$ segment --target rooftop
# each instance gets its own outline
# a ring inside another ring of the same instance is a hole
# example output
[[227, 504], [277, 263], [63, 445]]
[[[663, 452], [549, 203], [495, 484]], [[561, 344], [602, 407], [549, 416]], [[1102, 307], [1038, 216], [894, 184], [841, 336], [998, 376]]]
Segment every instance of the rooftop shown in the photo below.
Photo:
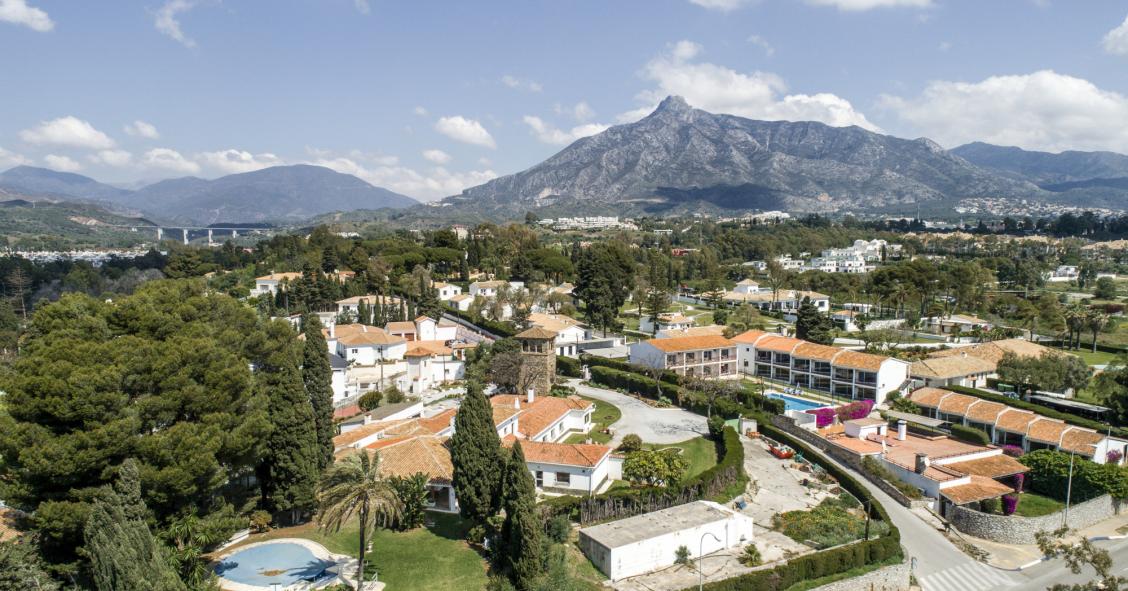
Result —
[[612, 549], [676, 532], [728, 519], [735, 513], [715, 503], [707, 501], [694, 502], [582, 529], [581, 533], [607, 548]]
[[848, 350], [842, 350], [841, 354], [834, 358], [834, 365], [867, 371], [878, 371], [883, 363], [892, 358], [883, 356]]
[[990, 362], [996, 365], [1008, 351], [1020, 357], [1039, 357], [1044, 354], [1064, 354], [1059, 351], [1022, 339], [1014, 338], [995, 341], [968, 346], [937, 351], [929, 357], [934, 358], [960, 356], [966, 353], [970, 357], [976, 357]]
[[401, 337], [392, 335], [377, 327], [358, 324], [336, 326], [335, 331], [338, 342], [348, 346], [395, 345], [406, 341]]
[[972, 356], [952, 356], [948, 357], [928, 358], [912, 363], [909, 374], [914, 377], [943, 379], [963, 377], [968, 375], [994, 372], [996, 368], [995, 364], [983, 359]]
[[523, 441], [521, 445], [526, 461], [539, 463], [593, 468], [601, 463], [611, 453], [612, 448], [604, 445], [584, 444], [551, 443], [528, 441]]
[[1004, 454], [999, 454], [994, 456], [961, 462], [954, 462], [945, 464], [946, 467], [966, 474], [991, 478], [1000, 478], [1029, 471], [1027, 467], [1013, 458]]
[[661, 339], [651, 339], [644, 342], [658, 349], [668, 353], [671, 352], [692, 351], [704, 349], [725, 348], [731, 347], [733, 343], [728, 339], [719, 335], [709, 335], [705, 336], [697, 336], [677, 337]]
[[731, 339], [734, 342], [744, 344], [753, 344], [762, 337], [766, 335], [771, 334], [764, 331], [754, 329], [746, 331], [735, 336]]
[[272, 273], [261, 277], [257, 277], [255, 281], [291, 281], [302, 277], [302, 273], [298, 272], [281, 272], [279, 273]]
[[558, 336], [557, 332], [539, 326], [535, 326], [514, 335], [514, 338], [521, 339], [548, 340], [554, 339]]
[[971, 474], [969, 484], [951, 486], [940, 490], [940, 494], [957, 505], [961, 505], [993, 498], [1014, 492], [1013, 488], [1002, 484], [990, 478]]

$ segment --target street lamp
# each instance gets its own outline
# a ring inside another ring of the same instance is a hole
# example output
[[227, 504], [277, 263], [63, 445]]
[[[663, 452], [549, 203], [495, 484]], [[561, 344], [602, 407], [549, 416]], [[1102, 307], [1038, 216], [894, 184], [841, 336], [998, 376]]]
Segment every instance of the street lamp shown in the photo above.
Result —
[[711, 537], [720, 544], [721, 540], [717, 536], [710, 532], [705, 532], [701, 537], [699, 543], [699, 547], [698, 564], [697, 569], [699, 573], [699, 591], [703, 590], [704, 574], [702, 569], [703, 555], [703, 543], [706, 536]]
[[1071, 489], [1074, 466], [1074, 452], [1070, 451], [1070, 462], [1068, 479], [1067, 484], [1067, 493], [1065, 509], [1063, 515], [1062, 528], [1068, 527], [1068, 521], [1071, 496]]

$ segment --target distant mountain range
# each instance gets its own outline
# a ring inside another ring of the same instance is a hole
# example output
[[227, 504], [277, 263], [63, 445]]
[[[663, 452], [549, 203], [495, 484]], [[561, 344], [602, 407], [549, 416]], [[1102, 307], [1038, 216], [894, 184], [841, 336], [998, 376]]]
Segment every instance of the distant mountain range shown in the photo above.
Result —
[[1055, 182], [1090, 183], [1073, 186], [1046, 184], [1049, 165], [1002, 165], [1010, 159], [1001, 156], [988, 164], [986, 154], [1012, 149], [976, 144], [948, 152], [929, 139], [906, 140], [856, 127], [833, 127], [817, 122], [760, 121], [694, 109], [678, 96], [667, 97], [653, 113], [638, 122], [617, 126], [577, 141], [545, 161], [517, 174], [501, 177], [444, 200], [443, 204], [469, 213], [493, 215], [529, 210], [560, 214], [599, 213], [680, 213], [704, 210], [777, 209], [804, 212], [869, 211], [911, 211], [924, 205], [933, 210], [949, 208], [961, 199], [983, 197], [1105, 204], [1118, 201], [1121, 189], [1109, 183], [1092, 186], [1092, 178], [1120, 169], [1128, 157], [1113, 154], [1047, 155], [1065, 174], [1054, 178]]
[[414, 199], [370, 184], [354, 176], [310, 164], [273, 167], [251, 172], [230, 175], [211, 180], [189, 177], [160, 181], [133, 191], [112, 186], [81, 175], [25, 166], [16, 167], [0, 174], [0, 190], [25, 195], [94, 202], [119, 212], [141, 212], [163, 220], [204, 225], [217, 222], [299, 222], [327, 212], [360, 209], [404, 208], [419, 204]]

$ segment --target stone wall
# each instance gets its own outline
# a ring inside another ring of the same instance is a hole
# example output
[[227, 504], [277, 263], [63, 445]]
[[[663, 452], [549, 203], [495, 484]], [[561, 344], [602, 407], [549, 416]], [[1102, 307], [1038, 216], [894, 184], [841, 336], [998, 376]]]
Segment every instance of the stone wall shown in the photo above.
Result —
[[884, 567], [857, 577], [845, 579], [814, 588], [810, 591], [907, 591], [910, 587], [910, 564], [906, 561], [899, 564]]
[[[1054, 531], [1062, 525], [1063, 511], [1039, 517], [1005, 516], [985, 513], [962, 506], [956, 506], [948, 511], [948, 519], [957, 530], [972, 536], [1007, 544], [1035, 544], [1035, 534], [1040, 531]], [[1124, 502], [1115, 500], [1109, 494], [1085, 502], [1070, 506], [1068, 526], [1075, 529], [1082, 529], [1119, 514]]]

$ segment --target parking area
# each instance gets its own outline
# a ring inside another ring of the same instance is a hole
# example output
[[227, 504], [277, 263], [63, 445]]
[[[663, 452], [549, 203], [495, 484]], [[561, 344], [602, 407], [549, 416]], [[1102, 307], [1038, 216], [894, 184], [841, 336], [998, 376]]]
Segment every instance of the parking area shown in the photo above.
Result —
[[675, 407], [669, 408], [656, 408], [643, 401], [612, 390], [584, 385], [577, 379], [567, 380], [567, 385], [576, 389], [578, 394], [610, 403], [619, 408], [622, 414], [622, 418], [611, 426], [614, 435], [610, 445], [617, 446], [624, 436], [631, 433], [639, 435], [646, 443], [666, 444], [681, 442], [707, 433], [707, 423], [705, 417]]

